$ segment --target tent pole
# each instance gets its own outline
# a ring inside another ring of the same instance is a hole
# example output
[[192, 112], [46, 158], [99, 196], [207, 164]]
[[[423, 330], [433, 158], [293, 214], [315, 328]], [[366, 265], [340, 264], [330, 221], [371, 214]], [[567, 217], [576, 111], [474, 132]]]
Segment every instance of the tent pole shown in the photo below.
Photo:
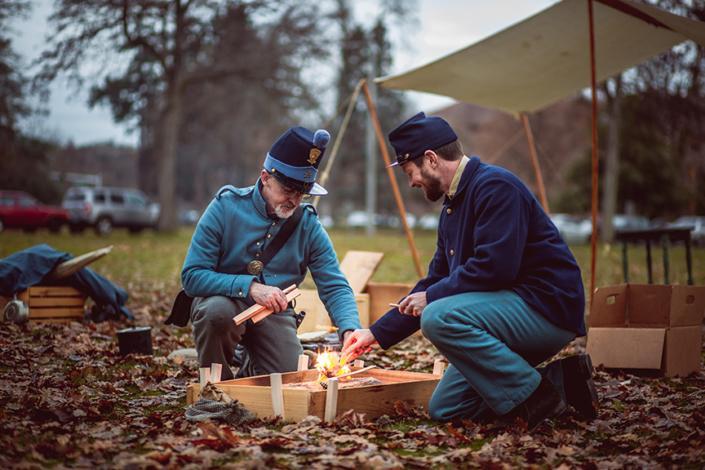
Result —
[[378, 117], [375, 105], [372, 99], [367, 82], [365, 81], [362, 86], [371, 120], [374, 128], [381, 154], [385, 162], [387, 172], [393, 191], [394, 196], [400, 215], [402, 225], [407, 237], [416, 270], [419, 277], [424, 277], [424, 273], [421, 266], [419, 254], [415, 244], [413, 235], [407, 223], [405, 207], [401, 196], [393, 168], [389, 167], [391, 163], [386, 144]]
[[533, 134], [527, 114], [523, 112], [520, 114], [524, 129], [527, 138], [531, 160], [535, 176], [539, 195], [544, 211], [548, 214], [550, 211], [541, 170], [538, 158]]
[[590, 305], [592, 302], [595, 288], [596, 268], [597, 234], [598, 188], [598, 141], [597, 118], [596, 66], [595, 65], [595, 42], [594, 31], [593, 0], [587, 0], [589, 25], [590, 57], [591, 79], [592, 113], [592, 181], [591, 204], [592, 236], [591, 234], [591, 263], [590, 286]]

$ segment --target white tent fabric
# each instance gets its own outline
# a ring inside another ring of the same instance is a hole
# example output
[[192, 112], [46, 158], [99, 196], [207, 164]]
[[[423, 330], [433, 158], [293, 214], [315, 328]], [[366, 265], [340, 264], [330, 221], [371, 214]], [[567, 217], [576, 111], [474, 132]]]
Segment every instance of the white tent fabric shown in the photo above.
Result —
[[[461, 101], [506, 111], [515, 114], [537, 110], [590, 85], [589, 35], [587, 0], [564, 0], [523, 21], [479, 42], [430, 63], [401, 74], [377, 79], [378, 83], [387, 88], [422, 91], [451, 97]], [[667, 50], [673, 46], [689, 39], [705, 46], [705, 23], [675, 15], [658, 8], [628, 0], [594, 0], [594, 13], [597, 81], [601, 81]]]

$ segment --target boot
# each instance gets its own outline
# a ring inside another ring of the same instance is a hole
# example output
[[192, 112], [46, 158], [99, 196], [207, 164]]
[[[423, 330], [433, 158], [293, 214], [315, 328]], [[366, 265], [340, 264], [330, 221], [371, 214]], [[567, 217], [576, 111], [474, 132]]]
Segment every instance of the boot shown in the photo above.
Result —
[[505, 416], [511, 420], [518, 418], [522, 419], [527, 423], [529, 431], [533, 429], [545, 419], [558, 416], [566, 410], [567, 406], [551, 382], [547, 378], [543, 377], [537, 388], [525, 401], [516, 407]]
[[552, 362], [545, 367], [538, 369], [545, 377], [549, 378], [562, 395], [566, 403], [575, 409], [581, 418], [587, 421], [591, 421], [597, 417], [598, 397], [592, 377], [594, 369], [588, 354], [579, 354]]

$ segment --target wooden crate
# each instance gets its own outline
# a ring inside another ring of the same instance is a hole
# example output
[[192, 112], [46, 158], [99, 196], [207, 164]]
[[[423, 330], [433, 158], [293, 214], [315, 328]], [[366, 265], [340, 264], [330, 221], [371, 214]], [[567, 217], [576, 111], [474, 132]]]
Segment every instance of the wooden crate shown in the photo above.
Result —
[[[419, 405], [426, 409], [430, 398], [441, 376], [437, 375], [413, 372], [373, 369], [357, 375], [357, 377], [372, 377], [383, 382], [381, 384], [338, 389], [336, 417], [352, 409], [371, 418], [394, 412], [395, 401], [402, 401], [413, 406]], [[326, 391], [294, 388], [287, 388], [286, 384], [315, 381], [319, 372], [315, 370], [281, 373], [283, 387], [284, 419], [297, 421], [311, 415], [324, 419]], [[259, 417], [273, 416], [270, 380], [270, 376], [259, 376], [247, 378], [230, 380], [217, 383], [216, 386], [228, 395], [236, 399]], [[189, 384], [187, 391], [187, 403], [192, 405], [198, 398], [201, 389], [198, 384]]]
[[[33, 286], [17, 295], [18, 300], [22, 301], [29, 307], [29, 320], [33, 321], [50, 322], [66, 322], [74, 320], [81, 320], [84, 315], [86, 296], [81, 292], [73, 287], [63, 286]], [[0, 298], [0, 310], [11, 299], [7, 298]]]
[[388, 306], [391, 303], [396, 303], [408, 294], [415, 284], [368, 282], [366, 287], [366, 291], [370, 297], [369, 318], [370, 325], [374, 323], [393, 307]]
[[[296, 300], [296, 310], [307, 312], [304, 320], [298, 329], [299, 333], [321, 330], [321, 326], [328, 326], [332, 325], [331, 320], [325, 307], [318, 296], [317, 290], [305, 289], [301, 289], [301, 294]], [[370, 303], [370, 299], [368, 294], [356, 294], [355, 299], [361, 324], [365, 328], [369, 327]]]

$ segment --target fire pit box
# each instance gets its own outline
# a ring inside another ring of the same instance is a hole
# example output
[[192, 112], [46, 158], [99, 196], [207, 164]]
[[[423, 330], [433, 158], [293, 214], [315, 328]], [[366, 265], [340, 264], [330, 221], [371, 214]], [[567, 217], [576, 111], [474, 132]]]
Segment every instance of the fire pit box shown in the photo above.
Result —
[[[421, 406], [426, 409], [430, 398], [441, 376], [423, 373], [377, 369], [373, 369], [355, 376], [357, 378], [370, 377], [379, 380], [382, 384], [345, 387], [343, 380], [338, 391], [336, 415], [341, 415], [351, 408], [371, 418], [394, 412], [395, 401], [401, 401], [413, 406]], [[323, 420], [326, 400], [326, 390], [317, 383], [313, 383], [308, 387], [295, 386], [296, 388], [287, 387], [287, 384], [299, 384], [303, 382], [316, 382], [319, 373], [315, 370], [281, 373], [285, 419], [297, 421], [309, 415], [317, 416]], [[228, 395], [237, 400], [260, 418], [273, 416], [270, 377], [266, 375], [220, 382], [215, 385]], [[200, 384], [189, 384], [187, 391], [187, 403], [192, 404], [198, 399], [200, 392]]]

